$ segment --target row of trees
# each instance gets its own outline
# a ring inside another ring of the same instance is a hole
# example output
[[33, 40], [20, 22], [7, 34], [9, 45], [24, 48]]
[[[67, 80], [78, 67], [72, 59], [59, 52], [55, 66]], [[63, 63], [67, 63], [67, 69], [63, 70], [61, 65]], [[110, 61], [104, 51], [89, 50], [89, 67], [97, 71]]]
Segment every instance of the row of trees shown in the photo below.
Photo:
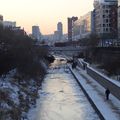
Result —
[[95, 34], [91, 34], [90, 36], [86, 38], [80, 39], [76, 41], [60, 43], [55, 43], [55, 46], [59, 47], [70, 46], [79, 46], [83, 47], [84, 46], [86, 47], [86, 51], [84, 51], [84, 54], [81, 53], [78, 55], [86, 58], [84, 59], [88, 61], [87, 62], [93, 63], [97, 63], [96, 62], [102, 66], [99, 66], [103, 69], [105, 69], [108, 73], [109, 74], [120, 74], [120, 64], [119, 60], [120, 58], [118, 56], [114, 57], [116, 56], [111, 56], [111, 54], [108, 54], [105, 52], [109, 51], [110, 48], [112, 49], [113, 46], [108, 47], [101, 51], [102, 50], [98, 50], [100, 49], [98, 48], [103, 49], [103, 47], [98, 47], [99, 43], [101, 42], [103, 45], [104, 43], [105, 42], [100, 40], [113, 39], [117, 38], [115, 36], [117, 35], [113, 34], [105, 34], [99, 35], [102, 37], [99, 37], [99, 36]]
[[[91, 63], [98, 63], [100, 66], [99, 67], [106, 70], [109, 76], [110, 75], [119, 75], [120, 73], [120, 63], [119, 59], [120, 59], [119, 55], [115, 54], [116, 55], [112, 56], [113, 54], [112, 52], [114, 51], [115, 52], [114, 46], [112, 49], [112, 47], [108, 48], [110, 47], [103, 48], [105, 47], [97, 47], [101, 39], [99, 38], [100, 37], [94, 34], [91, 34], [89, 38], [82, 39], [81, 42], [82, 46], [86, 46], [86, 56], [85, 56], [87, 61]], [[113, 36], [112, 34], [110, 35], [111, 34], [106, 34], [102, 37], [105, 38], [111, 38], [112, 40]], [[120, 50], [119, 48], [118, 52]]]
[[31, 75], [35, 75], [41, 72], [45, 72], [41, 64], [40, 60], [44, 60], [45, 62], [45, 56], [49, 54], [47, 49], [38, 47], [35, 45], [35, 41], [34, 41], [29, 37], [28, 36], [23, 34], [19, 34], [12, 30], [7, 28], [2, 28], [4, 27], [0, 26], [0, 74], [1, 74], [5, 73], [14, 68], [17, 68], [19, 72]]
[[[47, 48], [38, 46], [35, 41], [28, 36], [24, 34], [19, 33], [7, 28], [3, 28], [1, 25], [0, 30], [0, 75], [5, 74], [1, 77], [0, 82], [0, 120], [7, 120], [5, 119], [14, 120], [18, 120], [23, 119], [26, 117], [26, 113], [27, 113], [31, 106], [35, 105], [36, 101], [36, 99], [38, 96], [38, 91], [43, 80], [43, 78], [46, 72], [46, 68], [50, 62], [53, 62], [54, 58], [49, 53]], [[11, 74], [11, 71], [15, 71], [14, 74]], [[11, 69], [15, 69], [16, 70], [11, 70]], [[16, 98], [16, 100], [13, 99]], [[5, 85], [6, 87], [3, 86]]]

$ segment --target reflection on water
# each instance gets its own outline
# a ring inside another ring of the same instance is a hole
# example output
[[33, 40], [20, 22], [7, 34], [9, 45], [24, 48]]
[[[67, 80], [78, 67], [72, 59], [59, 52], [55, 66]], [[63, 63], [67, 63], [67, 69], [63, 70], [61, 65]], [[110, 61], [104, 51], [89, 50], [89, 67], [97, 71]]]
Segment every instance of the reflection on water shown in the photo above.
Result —
[[48, 73], [51, 73], [46, 76], [42, 86], [42, 90], [38, 91], [40, 92], [40, 98], [37, 102], [37, 106], [36, 110], [34, 119], [31, 118], [31, 120], [99, 120], [98, 116], [97, 116], [86, 98], [83, 93], [81, 89], [80, 89], [72, 75], [70, 73], [65, 66], [65, 61], [61, 61], [58, 59], [52, 64]]

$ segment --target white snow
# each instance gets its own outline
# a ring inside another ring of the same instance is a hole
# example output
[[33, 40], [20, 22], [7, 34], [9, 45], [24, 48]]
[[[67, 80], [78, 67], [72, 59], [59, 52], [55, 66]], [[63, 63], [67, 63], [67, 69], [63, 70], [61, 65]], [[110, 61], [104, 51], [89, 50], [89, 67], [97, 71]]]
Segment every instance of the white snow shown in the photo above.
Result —
[[48, 67], [46, 66], [48, 65], [44, 64], [46, 63], [41, 60], [40, 62], [44, 69], [47, 70]]
[[[70, 92], [69, 88], [66, 92], [66, 89], [70, 87], [66, 86], [63, 87], [62, 85], [63, 84], [65, 85], [68, 81], [65, 81], [63, 80], [67, 78], [64, 75], [66, 71], [66, 75], [67, 74], [66, 69], [61, 69], [62, 65], [60, 68], [59, 66], [55, 67], [57, 64], [56, 62], [52, 65], [56, 68], [50, 68], [49, 74], [44, 82], [44, 85], [43, 90], [40, 91], [41, 98], [37, 100], [37, 109], [31, 109], [28, 115], [28, 116], [30, 119], [31, 120], [36, 120], [36, 114], [37, 112], [38, 114], [43, 107], [43, 111], [44, 115], [41, 116], [45, 117], [49, 117], [43, 120], [55, 119], [50, 115], [55, 115], [52, 113], [55, 113], [56, 120], [59, 118], [60, 113], [64, 114], [63, 113], [61, 110], [69, 103], [72, 96], [69, 92]], [[104, 116], [105, 120], [120, 120], [120, 101], [115, 97], [111, 94], [110, 95], [110, 100], [106, 101], [104, 93], [105, 93], [105, 89], [92, 78], [88, 75], [87, 75], [86, 71], [83, 70], [79, 68], [78, 68], [74, 70], [71, 69], [78, 79], [81, 84], [84, 88], [89, 96], [92, 100], [98, 109], [102, 114]], [[59, 91], [59, 92], [62, 96], [60, 96], [58, 97], [61, 98], [61, 97], [65, 98], [63, 99], [63, 101], [67, 101], [67, 103], [63, 102], [63, 103], [58, 100], [60, 99], [55, 99], [56, 95], [58, 94], [57, 91]], [[79, 93], [74, 95], [78, 97], [79, 96], [78, 94], [80, 94], [80, 90], [77, 90], [76, 89], [76, 93]], [[81, 114], [80, 113], [79, 109], [74, 115], [75, 117], [77, 114]], [[62, 108], [60, 105], [59, 109], [57, 108], [58, 104], [59, 103], [63, 105]], [[57, 76], [58, 74], [62, 74], [63, 78], [61, 80], [60, 76]], [[74, 82], [71, 85], [72, 86], [73, 86], [77, 89], [77, 85], [73, 84]], [[81, 105], [82, 106], [81, 110], [85, 108], [84, 104]], [[77, 100], [79, 104], [78, 103], [78, 107], [80, 103], [79, 99]], [[89, 108], [88, 109], [87, 113], [91, 112]], [[63, 93], [68, 93], [63, 97]], [[55, 109], [55, 111], [53, 111], [52, 107], [56, 108]], [[47, 86], [49, 84], [47, 83], [48, 81], [51, 87]], [[70, 110], [74, 108], [73, 105]], [[69, 82], [71, 81], [70, 76], [69, 80]], [[55, 73], [56, 77], [55, 77], [53, 73]], [[52, 90], [52, 93], [50, 93], [50, 90]], [[67, 96], [69, 95], [71, 96], [70, 98]], [[83, 95], [82, 94], [81, 99], [83, 98]], [[39, 120], [43, 119], [39, 117], [38, 119], [41, 119]], [[60, 81], [64, 82], [61, 84]], [[61, 115], [61, 119], [63, 119], [63, 118]], [[67, 99], [64, 99], [67, 97], [68, 97]], [[66, 113], [67, 116], [67, 112], [63, 112]], [[85, 64], [89, 65], [88, 63]], [[103, 76], [105, 75], [100, 74]], [[71, 79], [74, 81], [73, 78]], [[70, 119], [69, 120], [73, 118], [68, 118]], [[70, 74], [69, 71], [68, 74]], [[58, 89], [59, 87], [60, 89], [60, 90]], [[80, 119], [78, 118], [77, 118], [78, 120]], [[90, 118], [87, 119], [90, 120]], [[52, 85], [55, 84], [54, 86]], [[60, 64], [59, 62], [58, 64]], [[76, 99], [75, 97], [74, 99]], [[82, 102], [84, 103], [84, 101]], [[44, 108], [45, 106], [45, 110]], [[71, 115], [72, 116], [72, 112]], [[66, 120], [68, 120], [67, 118]], [[97, 120], [96, 118], [95, 120]], [[59, 61], [59, 58], [58, 59]], [[96, 70], [95, 71], [96, 73]], [[116, 85], [116, 82], [115, 83]], [[55, 103], [56, 102], [58, 103]]]
[[103, 77], [107, 80], [120, 87], [120, 82], [116, 80], [112, 79], [108, 77], [102, 73], [91, 67], [90, 67], [89, 63], [86, 62], [82, 60], [78, 60], [81, 62], [81, 61], [87, 64], [87, 67], [98, 74]]
[[11, 108], [7, 103], [3, 102], [1, 104], [0, 102], [0, 107], [1, 109], [5, 109], [8, 110], [9, 109], [10, 111]]
[[105, 94], [104, 96], [105, 89], [101, 86], [94, 80], [83, 71], [84, 70], [79, 69], [79, 71], [77, 70], [73, 70], [71, 69], [76, 76], [83, 87], [86, 91], [89, 96], [97, 107], [102, 114], [104, 116], [105, 120], [119, 120], [120, 118], [120, 101], [112, 95], [110, 95], [110, 99], [109, 101], [105, 100]]
[[10, 71], [5, 75], [3, 75], [0, 79], [0, 90], [4, 91], [8, 91], [9, 92], [9, 96], [8, 97], [12, 100], [14, 100], [14, 103], [18, 105], [19, 105], [18, 93], [19, 89], [17, 85], [13, 84], [12, 85], [11, 79], [12, 81], [14, 74], [15, 76], [16, 70], [17, 69], [15, 69]]
[[119, 86], [120, 88], [120, 82], [112, 79], [106, 76], [93, 68], [88, 66], [88, 68], [95, 72], [103, 77], [107, 80], [111, 82], [117, 86]]
[[28, 119], [31, 120], [81, 120], [99, 120], [98, 116], [97, 115], [86, 98], [82, 91], [79, 87], [77, 83], [69, 70], [65, 63], [61, 64], [62, 62], [59, 61], [59, 59], [55, 59], [57, 60], [53, 63], [48, 72], [48, 76], [47, 74], [46, 77], [42, 85], [42, 90], [39, 91], [40, 97], [41, 98], [37, 100], [37, 108], [32, 108], [29, 113], [28, 115]]

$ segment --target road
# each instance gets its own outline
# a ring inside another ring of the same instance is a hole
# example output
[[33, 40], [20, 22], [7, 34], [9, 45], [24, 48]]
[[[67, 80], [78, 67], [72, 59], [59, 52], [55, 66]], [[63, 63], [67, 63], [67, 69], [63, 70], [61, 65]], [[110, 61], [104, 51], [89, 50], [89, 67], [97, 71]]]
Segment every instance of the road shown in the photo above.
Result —
[[49, 70], [42, 85], [42, 89], [39, 91], [40, 99], [37, 100], [37, 107], [30, 112], [29, 115], [29, 120], [99, 120], [99, 118], [95, 112], [87, 99], [81, 89], [78, 85], [75, 79], [70, 72], [66, 65], [66, 61], [61, 61], [59, 57], [58, 57], [53, 64], [52, 63]]

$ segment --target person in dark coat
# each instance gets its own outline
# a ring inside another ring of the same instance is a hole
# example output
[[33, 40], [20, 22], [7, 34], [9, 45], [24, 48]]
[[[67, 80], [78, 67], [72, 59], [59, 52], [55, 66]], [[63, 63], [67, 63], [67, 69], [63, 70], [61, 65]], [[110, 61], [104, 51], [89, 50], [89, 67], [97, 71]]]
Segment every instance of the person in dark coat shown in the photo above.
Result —
[[72, 69], [76, 68], [75, 67], [75, 63], [73, 61], [72, 65]]
[[77, 62], [75, 61], [73, 61], [72, 65], [72, 69], [75, 69], [77, 66]]
[[106, 100], [110, 100], [109, 99], [110, 90], [107, 88], [105, 92], [106, 98]]

